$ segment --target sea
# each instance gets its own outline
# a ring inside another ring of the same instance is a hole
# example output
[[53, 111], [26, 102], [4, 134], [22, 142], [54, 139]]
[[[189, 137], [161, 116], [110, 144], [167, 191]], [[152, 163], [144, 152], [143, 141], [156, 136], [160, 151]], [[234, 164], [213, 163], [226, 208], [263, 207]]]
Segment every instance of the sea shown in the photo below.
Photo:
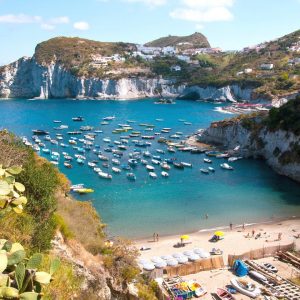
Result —
[[[86, 162], [98, 159], [93, 150], [85, 152], [86, 160], [84, 166], [72, 161], [73, 169], [65, 168], [61, 157], [58, 167], [69, 179], [72, 184], [84, 183], [86, 187], [94, 189], [94, 193], [84, 195], [72, 194], [79, 201], [91, 201], [107, 227], [107, 235], [112, 236], [122, 236], [130, 238], [138, 238], [151, 237], [154, 232], [164, 235], [188, 233], [213, 228], [221, 228], [230, 224], [246, 224], [271, 221], [277, 218], [300, 217], [300, 185], [293, 181], [277, 174], [262, 160], [243, 159], [230, 163], [235, 169], [230, 172], [219, 167], [226, 159], [212, 158], [211, 166], [216, 170], [206, 175], [200, 172], [200, 168], [208, 168], [208, 164], [202, 161], [206, 154], [193, 154], [186, 152], [169, 153], [164, 144], [157, 143], [157, 137], [149, 148], [138, 148], [131, 140], [128, 145], [129, 149], [124, 152], [121, 163], [127, 163], [129, 153], [137, 149], [143, 151], [147, 150], [162, 159], [173, 158], [178, 162], [189, 162], [193, 167], [182, 170], [171, 168], [168, 178], [162, 178], [160, 166], [155, 166], [157, 179], [150, 178], [145, 166], [140, 164], [131, 170], [136, 176], [136, 181], [130, 181], [126, 176], [127, 171], [122, 170], [121, 174], [114, 174], [111, 170], [111, 166], [107, 169], [99, 165], [103, 171], [112, 174], [112, 180], [101, 179]], [[145, 135], [152, 135], [164, 128], [171, 128], [170, 134], [160, 134], [166, 138], [176, 132], [182, 132], [184, 137], [190, 135], [200, 129], [208, 127], [211, 122], [230, 117], [219, 112], [216, 108], [226, 104], [216, 104], [198, 101], [177, 100], [175, 104], [155, 104], [156, 99], [146, 99], [122, 101], [110, 100], [83, 100], [61, 99], [41, 100], [16, 99], [12, 100], [0, 100], [0, 127], [8, 129], [21, 137], [26, 136], [30, 141], [33, 129], [48, 130], [52, 138], [57, 133], [63, 134], [63, 143], [68, 144], [69, 137], [67, 131], [79, 130], [80, 126], [89, 125], [104, 132], [97, 135], [95, 142], [104, 154], [112, 158], [112, 154], [104, 151], [108, 145], [102, 138], [111, 138], [111, 148], [117, 148], [113, 141], [119, 141], [121, 136], [129, 133], [113, 134], [112, 131], [129, 120], [135, 122], [130, 124], [136, 131], [140, 131]], [[70, 146], [66, 148], [45, 142], [47, 148], [60, 153], [64, 151], [73, 156], [77, 152]], [[107, 115], [116, 117], [106, 125], [100, 124]], [[155, 126], [153, 131], [145, 131], [146, 127], [140, 126], [143, 122]], [[62, 124], [68, 125], [68, 129], [58, 131], [53, 128]], [[81, 122], [73, 122], [72, 117], [83, 116], [85, 120]], [[157, 153], [157, 149], [165, 149], [165, 154]], [[61, 124], [56, 124], [52, 120], [62, 120]], [[50, 159], [49, 155], [41, 153], [40, 155]]]

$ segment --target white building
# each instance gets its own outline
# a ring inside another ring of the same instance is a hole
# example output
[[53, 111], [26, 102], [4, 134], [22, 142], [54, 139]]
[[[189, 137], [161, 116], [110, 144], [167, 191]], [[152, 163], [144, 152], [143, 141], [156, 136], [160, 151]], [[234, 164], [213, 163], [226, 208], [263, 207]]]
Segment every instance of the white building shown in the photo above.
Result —
[[246, 68], [245, 70], [244, 68], [244, 73], [247, 74], [251, 73], [254, 71], [250, 68]]
[[177, 55], [176, 57], [180, 60], [184, 61], [188, 63], [191, 61], [190, 57], [186, 55]]
[[175, 55], [176, 53], [176, 48], [171, 46], [166, 46], [168, 47], [163, 47], [162, 49], [162, 53], [165, 55]]
[[274, 68], [274, 64], [270, 63], [264, 63], [260, 65], [260, 68], [263, 70], [272, 70]]
[[170, 67], [170, 70], [173, 71], [177, 72], [181, 71], [181, 66], [177, 65], [174, 65]]
[[162, 48], [160, 47], [149, 47], [142, 45], [136, 45], [137, 49], [137, 51], [147, 55], [160, 55], [162, 51]]

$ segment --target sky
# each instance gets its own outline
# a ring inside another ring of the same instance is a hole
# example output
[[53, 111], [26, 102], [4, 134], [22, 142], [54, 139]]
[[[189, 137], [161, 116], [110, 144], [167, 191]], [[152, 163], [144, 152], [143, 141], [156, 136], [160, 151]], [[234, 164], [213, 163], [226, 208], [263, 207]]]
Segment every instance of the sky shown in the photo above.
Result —
[[166, 35], [189, 35], [197, 31], [202, 33], [206, 36], [213, 47], [220, 47], [225, 50], [238, 50], [244, 47], [273, 39], [294, 31], [300, 29], [300, 0], [0, 0], [0, 65], [6, 64], [24, 56], [33, 56], [35, 45], [40, 42], [56, 36], [76, 36], [101, 41], [116, 41], [133, 42], [141, 44]]

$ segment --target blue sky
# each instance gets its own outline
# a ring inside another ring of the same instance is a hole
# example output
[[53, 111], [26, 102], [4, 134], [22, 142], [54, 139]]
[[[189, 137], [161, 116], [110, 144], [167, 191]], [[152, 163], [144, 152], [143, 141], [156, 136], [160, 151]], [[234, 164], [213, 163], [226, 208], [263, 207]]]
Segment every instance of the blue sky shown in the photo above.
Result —
[[0, 54], [0, 65], [13, 61], [24, 55], [31, 56], [37, 43], [56, 36], [77, 36], [102, 41], [126, 41], [142, 43], [170, 34], [177, 35], [187, 35], [197, 31], [201, 32], [206, 35], [212, 46], [218, 46], [226, 50], [237, 49], [275, 38], [291, 32], [300, 29], [300, 0], [0, 0], [0, 37], [1, 41]]

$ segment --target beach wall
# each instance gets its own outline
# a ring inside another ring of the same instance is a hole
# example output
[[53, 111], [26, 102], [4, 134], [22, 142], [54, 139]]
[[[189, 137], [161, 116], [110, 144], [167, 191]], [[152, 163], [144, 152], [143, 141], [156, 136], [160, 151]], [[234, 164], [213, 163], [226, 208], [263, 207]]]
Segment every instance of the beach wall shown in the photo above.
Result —
[[229, 101], [234, 102], [241, 99], [246, 100], [253, 100], [252, 88], [242, 88], [237, 85], [229, 85], [222, 87], [209, 86], [205, 87], [195, 86], [188, 86], [184, 84], [178, 84], [175, 80], [159, 78], [135, 77], [125, 77], [118, 79], [109, 79], [78, 77], [73, 74], [58, 63], [52, 63], [48, 65], [42, 65], [38, 64], [34, 57], [23, 57], [15, 62], [1, 68], [0, 71], [0, 97], [5, 98], [37, 98], [41, 99], [60, 98], [70, 98], [111, 99], [133, 99], [151, 97], [157, 97], [161, 95], [165, 97], [175, 97], [191, 99], [195, 100], [199, 99], [215, 101]]
[[190, 262], [186, 264], [181, 264], [177, 266], [171, 267], [170, 266], [163, 269], [156, 269], [153, 271], [149, 272], [150, 277], [154, 279], [156, 278], [160, 278], [164, 276], [173, 277], [177, 275], [182, 276], [199, 273], [199, 272], [223, 268], [225, 266], [222, 254], [217, 256], [214, 256], [206, 259], [202, 259], [194, 262]]
[[279, 251], [285, 252], [287, 251], [291, 251], [295, 249], [295, 244], [293, 243], [289, 243], [291, 244], [284, 245], [280, 245], [280, 244], [273, 246], [265, 247], [258, 249], [251, 250], [240, 255], [228, 255], [228, 264], [231, 268], [232, 267], [235, 261], [238, 260], [253, 260], [260, 259], [262, 258], [275, 256]]
[[291, 178], [296, 181], [300, 182], [300, 162], [298, 152], [298, 147], [300, 147], [300, 137], [291, 132], [282, 130], [270, 131], [264, 126], [259, 125], [262, 119], [259, 116], [250, 120], [251, 124], [249, 123], [247, 119], [232, 119], [213, 123], [198, 137], [199, 141], [205, 143], [223, 147], [228, 150], [231, 150], [239, 146], [239, 150], [234, 153], [238, 156], [260, 158], [264, 158], [269, 166], [273, 168], [277, 173]]

